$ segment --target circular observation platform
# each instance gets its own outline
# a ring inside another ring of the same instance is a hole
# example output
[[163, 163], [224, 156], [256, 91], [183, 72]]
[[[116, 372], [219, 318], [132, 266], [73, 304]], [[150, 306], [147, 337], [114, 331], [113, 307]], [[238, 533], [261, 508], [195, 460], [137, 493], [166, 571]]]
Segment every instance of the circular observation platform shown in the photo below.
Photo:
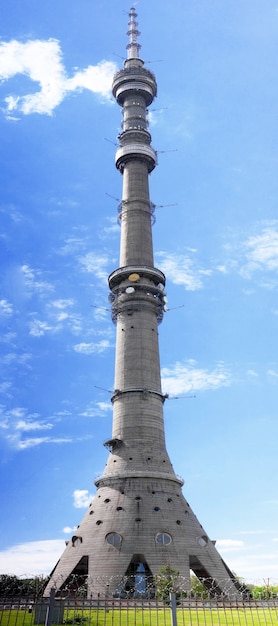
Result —
[[112, 91], [113, 95], [121, 106], [124, 106], [125, 99], [130, 96], [131, 92], [138, 93], [144, 98], [147, 107], [150, 105], [157, 94], [157, 87], [155, 77], [150, 71], [143, 67], [130, 66], [132, 67], [127, 67], [117, 72], [113, 80]]

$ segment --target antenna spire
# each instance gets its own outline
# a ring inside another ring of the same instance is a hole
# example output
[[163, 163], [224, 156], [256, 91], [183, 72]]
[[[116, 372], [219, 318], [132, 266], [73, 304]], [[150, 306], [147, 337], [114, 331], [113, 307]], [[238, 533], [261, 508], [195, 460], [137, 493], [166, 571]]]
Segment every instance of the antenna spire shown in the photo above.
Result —
[[135, 7], [131, 7], [129, 14], [130, 19], [128, 23], [129, 28], [127, 34], [129, 37], [129, 42], [126, 47], [127, 49], [127, 59], [140, 58], [139, 54], [141, 47], [137, 40], [138, 36], [141, 34], [137, 27], [138, 27], [138, 22], [136, 21], [137, 15]]

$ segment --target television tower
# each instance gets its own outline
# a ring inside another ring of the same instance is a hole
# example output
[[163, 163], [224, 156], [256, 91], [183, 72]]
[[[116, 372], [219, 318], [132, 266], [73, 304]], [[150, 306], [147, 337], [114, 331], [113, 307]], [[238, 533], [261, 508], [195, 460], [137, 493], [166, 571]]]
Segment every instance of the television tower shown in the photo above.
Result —
[[121, 235], [119, 267], [112, 272], [108, 279], [113, 320], [117, 327], [114, 393], [111, 399], [113, 406], [113, 429], [111, 438], [104, 443], [110, 453], [102, 476], [95, 481], [97, 492], [89, 508], [52, 573], [45, 594], [49, 593], [51, 587], [61, 590], [71, 583], [75, 575], [88, 577], [88, 596], [104, 592], [108, 585], [112, 594], [131, 595], [153, 593], [155, 585], [155, 578], [162, 566], [167, 564], [178, 571], [190, 588], [190, 569], [215, 593], [237, 595], [238, 589], [237, 582], [183, 496], [182, 489], [183, 482], [175, 473], [166, 450], [164, 429], [163, 406], [166, 397], [162, 394], [158, 339], [158, 324], [162, 321], [165, 304], [165, 275], [153, 265], [152, 218], [153, 207], [149, 194], [149, 175], [157, 164], [156, 153], [151, 145], [151, 136], [148, 129], [147, 109], [157, 94], [155, 75], [145, 67], [140, 55], [139, 35], [136, 10], [132, 7], [129, 14], [127, 56], [123, 68], [114, 76], [112, 92], [123, 112], [122, 131], [119, 136], [119, 147], [116, 152], [115, 163], [123, 178], [123, 188], [120, 209]]

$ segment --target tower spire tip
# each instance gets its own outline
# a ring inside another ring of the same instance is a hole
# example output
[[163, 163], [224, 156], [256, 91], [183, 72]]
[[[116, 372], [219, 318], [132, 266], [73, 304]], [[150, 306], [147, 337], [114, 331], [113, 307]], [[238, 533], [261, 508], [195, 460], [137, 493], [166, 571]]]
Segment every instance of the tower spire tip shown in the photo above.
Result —
[[129, 18], [127, 35], [129, 36], [129, 42], [127, 45], [127, 59], [140, 58], [140, 52], [141, 46], [138, 42], [138, 37], [141, 33], [138, 29], [138, 22], [136, 21], [137, 15], [136, 10], [134, 4], [130, 9], [129, 14]]

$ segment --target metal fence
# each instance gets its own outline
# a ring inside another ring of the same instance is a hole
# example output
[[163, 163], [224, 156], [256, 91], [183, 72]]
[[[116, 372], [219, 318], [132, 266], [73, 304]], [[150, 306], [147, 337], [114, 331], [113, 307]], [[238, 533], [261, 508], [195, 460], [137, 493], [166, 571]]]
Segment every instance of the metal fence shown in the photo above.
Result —
[[163, 601], [158, 599], [130, 598], [109, 598], [105, 597], [89, 598], [68, 595], [56, 597], [54, 588], [48, 598], [38, 597], [0, 597], [0, 626], [32, 626], [38, 624], [49, 626], [63, 624], [67, 626], [259, 626], [278, 626], [278, 598], [254, 599], [250, 597], [231, 600], [222, 598], [180, 597], [170, 592], [169, 598]]

